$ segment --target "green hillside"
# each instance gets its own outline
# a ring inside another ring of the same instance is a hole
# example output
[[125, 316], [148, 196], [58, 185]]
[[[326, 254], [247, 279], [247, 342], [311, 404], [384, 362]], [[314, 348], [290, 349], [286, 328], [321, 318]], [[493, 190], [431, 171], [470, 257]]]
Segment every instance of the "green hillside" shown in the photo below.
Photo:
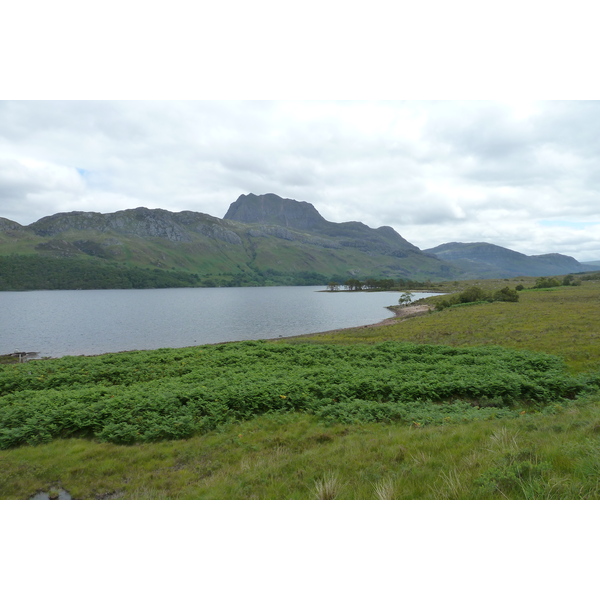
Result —
[[[269, 194], [261, 195], [241, 195], [230, 207], [223, 219], [192, 211], [172, 212], [160, 209], [137, 208], [110, 213], [80, 212], [60, 213], [45, 217], [27, 227], [0, 217], [0, 256], [5, 258], [0, 267], [0, 290], [23, 289], [79, 289], [91, 286], [104, 287], [110, 283], [119, 287], [154, 287], [158, 285], [187, 285], [210, 286], [326, 284], [332, 280], [342, 284], [350, 278], [435, 281], [507, 277], [522, 275], [541, 276], [580, 272], [589, 269], [571, 257], [555, 254], [529, 256], [487, 243], [460, 244], [452, 242], [423, 252], [390, 227], [372, 228], [360, 222], [335, 223], [325, 220], [311, 204]], [[33, 258], [16, 282], [13, 276], [25, 255]], [[165, 273], [159, 278], [157, 270]]]
[[[105, 273], [112, 268], [115, 283], [128, 267], [165, 271], [190, 285], [263, 285], [315, 283], [322, 284], [335, 280], [341, 283], [352, 277], [430, 280], [437, 280], [460, 275], [458, 270], [434, 257], [426, 255], [389, 228], [372, 229], [360, 223], [342, 224], [329, 223], [323, 219], [320, 230], [310, 231], [266, 223], [246, 223], [188, 211], [177, 213], [156, 209], [137, 208], [108, 214], [78, 212], [62, 213], [46, 217], [26, 227], [4, 219], [0, 223], [0, 256], [5, 258], [0, 274], [0, 289], [38, 289], [37, 278], [27, 280], [25, 271], [19, 285], [9, 284], [6, 269], [13, 262], [13, 273], [22, 255], [45, 257], [47, 265], [51, 259], [63, 261], [61, 278], [48, 283], [52, 289], [63, 287], [86, 287], [79, 277], [85, 260], [87, 270]], [[284, 211], [307, 204], [279, 199]], [[127, 277], [139, 279], [140, 271]]]

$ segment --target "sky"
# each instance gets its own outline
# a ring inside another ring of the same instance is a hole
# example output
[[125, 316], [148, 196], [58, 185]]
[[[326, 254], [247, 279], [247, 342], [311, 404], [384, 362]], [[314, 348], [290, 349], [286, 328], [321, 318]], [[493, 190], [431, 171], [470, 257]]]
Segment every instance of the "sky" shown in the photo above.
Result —
[[25, 225], [56, 212], [77, 211], [109, 212], [138, 207], [199, 211], [221, 218], [240, 195], [270, 193], [310, 203], [330, 222], [360, 221], [372, 227], [389, 226], [423, 250], [448, 242], [489, 242], [530, 255], [557, 252], [585, 261], [600, 260], [600, 208], [597, 167], [600, 157], [600, 98], [593, 76], [598, 47], [594, 13], [580, 0], [549, 5], [526, 0], [484, 3], [467, 0], [402, 3], [373, 0], [368, 5], [330, 0], [306, 0], [301, 5], [259, 0], [251, 3], [228, 0], [198, 5], [181, 0], [148, 4], [134, 0], [107, 0], [81, 5], [70, 0], [23, 0], [6, 8], [0, 51], [5, 58], [0, 86], [0, 216]]
[[313, 204], [325, 219], [336, 222], [360, 221], [372, 227], [389, 225], [422, 250], [448, 242], [488, 242], [528, 254], [559, 252], [583, 261], [600, 259], [600, 101], [470, 100], [389, 100], [327, 101], [309, 100], [91, 101], [17, 100], [0, 102], [0, 216], [25, 225], [52, 213], [72, 211], [111, 212], [141, 206], [177, 211], [198, 211], [221, 218], [239, 195], [272, 193]]

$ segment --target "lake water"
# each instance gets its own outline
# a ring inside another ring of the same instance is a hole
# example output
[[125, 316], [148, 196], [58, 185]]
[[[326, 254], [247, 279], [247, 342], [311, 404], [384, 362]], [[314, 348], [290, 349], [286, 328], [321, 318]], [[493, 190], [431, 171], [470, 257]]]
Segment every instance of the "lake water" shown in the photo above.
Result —
[[[0, 292], [0, 355], [16, 351], [39, 352], [40, 357], [54, 357], [170, 347], [181, 347], [220, 342], [283, 337], [376, 323], [394, 315], [384, 307], [397, 304], [400, 292], [321, 293], [325, 287], [274, 287], [153, 289], [149, 290], [81, 290], [14, 292]], [[415, 300], [433, 294], [414, 294]]]

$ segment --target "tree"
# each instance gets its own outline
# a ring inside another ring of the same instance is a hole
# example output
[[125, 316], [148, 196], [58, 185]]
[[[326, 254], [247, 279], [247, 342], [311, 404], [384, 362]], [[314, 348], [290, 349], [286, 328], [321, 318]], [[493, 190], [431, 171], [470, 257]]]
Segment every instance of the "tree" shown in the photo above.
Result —
[[362, 290], [362, 285], [364, 284], [357, 279], [354, 278], [347, 280], [344, 284], [348, 290], [353, 291], [358, 291]]
[[394, 285], [394, 280], [392, 279], [383, 279], [376, 282], [378, 283], [378, 287], [384, 290], [391, 290], [391, 289]]
[[413, 299], [413, 295], [411, 293], [407, 292], [408, 293], [403, 293], [400, 297], [398, 301], [401, 306], [407, 306], [412, 303]]

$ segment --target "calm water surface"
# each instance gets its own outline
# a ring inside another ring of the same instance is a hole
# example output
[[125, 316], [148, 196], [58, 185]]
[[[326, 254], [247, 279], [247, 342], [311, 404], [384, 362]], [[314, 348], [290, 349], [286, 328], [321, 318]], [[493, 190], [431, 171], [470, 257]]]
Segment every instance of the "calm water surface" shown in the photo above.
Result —
[[[370, 324], [392, 316], [385, 306], [397, 304], [400, 292], [319, 293], [324, 287], [189, 288], [140, 290], [77, 290], [21, 292], [0, 292], [0, 355], [19, 350], [25, 352], [39, 352], [41, 356], [53, 357], [170, 347], [181, 347], [219, 342], [275, 338]], [[415, 294], [415, 298], [426, 297], [433, 294]]]

